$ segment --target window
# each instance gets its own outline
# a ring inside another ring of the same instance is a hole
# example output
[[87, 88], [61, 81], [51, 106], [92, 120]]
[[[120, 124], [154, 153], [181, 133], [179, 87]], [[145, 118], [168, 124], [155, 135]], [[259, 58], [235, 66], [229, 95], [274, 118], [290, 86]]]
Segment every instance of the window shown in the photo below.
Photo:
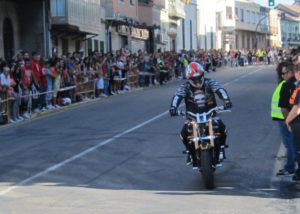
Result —
[[51, 15], [54, 17], [62, 16], [66, 16], [66, 0], [51, 0]]
[[81, 41], [80, 40], [76, 40], [75, 43], [75, 50], [78, 51], [81, 49]]
[[135, 4], [135, 0], [130, 0], [130, 5], [134, 5]]
[[88, 55], [90, 56], [92, 53], [92, 39], [88, 39], [87, 41], [88, 45]]
[[250, 23], [250, 11], [248, 10], [246, 10], [246, 23]]
[[248, 35], [247, 40], [247, 48], [250, 49], [250, 37]]
[[226, 18], [230, 20], [232, 20], [233, 16], [232, 18], [232, 7], [227, 6], [226, 9]]
[[94, 40], [94, 51], [97, 51], [98, 53], [99, 49], [99, 41], [98, 40]]
[[240, 16], [241, 22], [244, 22], [244, 10], [242, 9], [240, 9], [241, 13], [241, 18]]
[[104, 53], [104, 41], [100, 41], [100, 49], [101, 53]]
[[245, 37], [246, 36], [242, 35], [242, 48], [245, 48]]
[[68, 40], [66, 39], [62, 39], [62, 54], [67, 54], [68, 52]]
[[252, 12], [252, 23], [255, 24], [256, 24], [256, 21], [255, 12]]

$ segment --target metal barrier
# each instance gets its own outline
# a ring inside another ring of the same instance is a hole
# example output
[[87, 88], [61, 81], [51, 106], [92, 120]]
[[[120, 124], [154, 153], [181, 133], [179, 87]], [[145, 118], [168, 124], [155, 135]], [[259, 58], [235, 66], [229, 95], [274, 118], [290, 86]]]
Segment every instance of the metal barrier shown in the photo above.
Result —
[[92, 95], [92, 98], [95, 98], [95, 92], [96, 88], [95, 87], [96, 83], [94, 79], [93, 81], [83, 82], [85, 83], [80, 83], [75, 86], [75, 96], [80, 95], [80, 96], [85, 95]]
[[128, 75], [128, 80], [127, 84], [131, 87], [133, 88], [134, 87], [138, 87], [139, 83], [139, 75], [138, 71], [130, 71]]
[[2, 92], [1, 94], [0, 92], [0, 118], [1, 116], [0, 121], [0, 123], [6, 123], [8, 122], [10, 118], [9, 117], [10, 114], [9, 101], [12, 100], [7, 97], [7, 93], [6, 92]]
[[89, 81], [84, 83], [80, 83], [76, 85], [72, 86], [65, 87], [58, 90], [58, 91], [54, 90], [41, 93], [38, 92], [33, 94], [31, 90], [28, 95], [17, 96], [16, 98], [11, 98], [7, 97], [7, 93], [0, 93], [0, 121], [1, 123], [1, 118], [5, 118], [5, 119], [4, 123], [9, 121], [10, 117], [10, 110], [9, 105], [10, 107], [10, 101], [16, 99], [28, 99], [27, 107], [27, 111], [29, 114], [31, 119], [32, 113], [32, 102], [34, 98], [35, 97], [39, 97], [39, 96], [51, 93], [55, 93], [60, 92], [60, 93], [68, 91], [74, 91], [74, 96], [76, 97], [70, 97], [73, 101], [79, 94], [80, 96], [84, 95], [92, 97], [90, 98], [95, 98], [95, 81], [93, 80], [94, 81]]

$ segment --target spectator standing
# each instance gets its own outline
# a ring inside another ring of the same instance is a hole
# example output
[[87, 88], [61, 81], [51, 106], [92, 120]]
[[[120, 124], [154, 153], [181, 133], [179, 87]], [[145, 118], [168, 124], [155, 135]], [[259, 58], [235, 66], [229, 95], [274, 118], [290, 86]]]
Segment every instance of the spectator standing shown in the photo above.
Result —
[[[277, 174], [278, 176], [281, 175], [290, 175], [294, 173], [295, 165], [295, 151], [294, 147], [292, 134], [289, 132], [288, 128], [285, 123], [285, 116], [282, 112], [280, 107], [279, 106], [280, 96], [282, 88], [286, 81], [290, 79], [293, 74], [293, 72], [288, 70], [291, 70], [292, 68], [290, 64], [286, 62], [282, 62], [278, 65], [277, 70], [277, 72], [279, 84], [274, 92], [272, 99], [272, 114], [271, 112], [272, 119], [278, 123], [278, 125], [282, 140], [282, 142], [286, 149], [286, 153], [287, 159], [286, 163], [283, 169], [280, 169]], [[283, 99], [285, 98], [284, 96]]]
[[59, 101], [58, 94], [60, 89], [61, 83], [61, 75], [63, 67], [63, 63], [62, 61], [58, 61], [55, 66], [51, 68], [54, 79], [53, 80], [53, 91], [54, 89], [53, 96], [53, 104], [56, 108], [60, 107], [59, 105]]
[[47, 84], [47, 89], [46, 100], [47, 104], [46, 108], [50, 110], [55, 108], [54, 107], [52, 104], [53, 102], [53, 82], [54, 76], [51, 69], [49, 60], [45, 62], [44, 73], [46, 74]]
[[46, 81], [45, 74], [43, 74], [42, 68], [40, 64], [40, 62], [41, 58], [39, 53], [35, 52], [34, 52], [30, 61], [30, 68], [32, 71], [34, 79], [34, 88], [31, 89], [34, 91], [35, 94], [35, 90], [36, 88], [37, 93], [41, 93], [41, 95], [38, 94], [37, 97], [39, 99], [33, 99], [33, 106], [34, 112], [38, 112], [44, 107], [46, 107], [46, 103], [45, 94], [47, 87]]
[[252, 54], [251, 50], [248, 50], [247, 58], [249, 66], [250, 65], [252, 65]]
[[33, 82], [34, 82], [32, 70], [30, 68], [30, 63], [27, 59], [23, 62], [25, 63], [21, 70], [22, 84], [21, 82], [22, 88], [22, 94], [23, 96], [21, 106], [22, 111], [20, 112], [24, 113], [21, 115], [25, 118], [29, 118], [30, 117], [30, 113], [29, 111], [31, 107], [31, 102], [32, 98], [30, 95], [32, 90]]
[[14, 102], [14, 106], [13, 106], [15, 114], [14, 117], [16, 120], [20, 121], [24, 120], [24, 118], [20, 116], [20, 111], [19, 111], [21, 103], [21, 98], [22, 92], [21, 83], [22, 79], [21, 74], [21, 68], [22, 67], [18, 66], [14, 61], [11, 67], [11, 76], [12, 80], [11, 82], [15, 85], [13, 85], [15, 101]]
[[297, 80], [297, 86], [292, 95], [289, 101], [290, 101], [291, 106], [292, 104], [293, 106], [286, 119], [286, 123], [290, 131], [292, 132], [294, 140], [294, 143], [296, 151], [296, 160], [298, 167], [293, 178], [293, 180], [298, 181], [300, 181], [300, 64], [295, 65], [295, 77]]
[[3, 69], [3, 73], [1, 73], [0, 78], [1, 85], [2, 91], [6, 93], [8, 98], [10, 99], [9, 103], [10, 113], [10, 118], [9, 122], [12, 123], [18, 122], [16, 114], [17, 113], [16, 104], [16, 100], [14, 91], [13, 87], [15, 86], [15, 83], [12, 78], [10, 72], [10, 68], [7, 66], [6, 65]]

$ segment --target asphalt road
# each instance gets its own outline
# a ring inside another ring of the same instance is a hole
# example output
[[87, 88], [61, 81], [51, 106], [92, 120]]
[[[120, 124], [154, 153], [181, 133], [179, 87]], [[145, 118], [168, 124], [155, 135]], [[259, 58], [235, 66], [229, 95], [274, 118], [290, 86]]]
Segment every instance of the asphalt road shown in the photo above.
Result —
[[179, 138], [179, 132], [184, 121], [182, 117], [170, 118], [167, 111], [173, 94], [181, 82], [177, 80], [171, 83], [117, 96], [99, 100], [40, 117], [31, 121], [0, 128], [0, 214], [21, 213], [71, 213], [129, 214], [188, 213], [300, 213], [300, 187], [289, 178], [279, 178], [275, 176], [276, 171], [282, 166], [284, 159], [277, 159], [284, 154], [276, 124], [270, 118], [270, 99], [277, 82], [274, 66], [255, 66], [243, 68], [225, 69], [206, 75], [221, 82], [229, 92], [234, 106], [231, 113], [224, 114], [222, 117], [228, 128], [228, 143], [230, 147], [227, 151], [227, 158], [222, 168], [218, 168], [215, 177], [216, 189], [209, 191], [205, 190], [200, 174], [185, 165], [185, 156], [181, 154], [183, 147]]

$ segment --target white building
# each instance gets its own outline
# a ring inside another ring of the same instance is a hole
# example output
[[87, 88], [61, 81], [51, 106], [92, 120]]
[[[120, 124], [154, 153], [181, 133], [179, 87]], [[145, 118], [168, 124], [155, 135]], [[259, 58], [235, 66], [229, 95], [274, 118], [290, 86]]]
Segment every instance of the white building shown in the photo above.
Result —
[[269, 32], [269, 10], [266, 8], [249, 0], [236, 0], [235, 5], [236, 27], [235, 31], [236, 49], [242, 49], [246, 48], [249, 49], [262, 48], [266, 48], [270, 46], [269, 37], [270, 33]]
[[198, 15], [197, 20], [197, 25], [198, 45], [198, 49], [208, 50], [217, 48], [216, 37], [216, 17], [218, 2], [217, 0], [209, 0], [211, 1], [203, 0], [197, 0], [197, 11]]
[[258, 4], [253, 2], [252, 0], [217, 0], [217, 48], [221, 48], [227, 51], [230, 49], [245, 49], [266, 48], [270, 47], [270, 35], [269, 20], [270, 15], [269, 13], [269, 9]]
[[189, 50], [195, 50], [198, 48], [197, 39], [197, 0], [190, 0], [189, 3], [184, 6], [185, 16], [185, 18], [180, 20], [179, 22], [177, 34], [177, 51], [182, 50], [180, 49]]
[[216, 0], [216, 48], [218, 49], [222, 49], [228, 51], [231, 49], [235, 49], [236, 48], [235, 39], [236, 17], [234, 14], [235, 4], [235, 0]]

